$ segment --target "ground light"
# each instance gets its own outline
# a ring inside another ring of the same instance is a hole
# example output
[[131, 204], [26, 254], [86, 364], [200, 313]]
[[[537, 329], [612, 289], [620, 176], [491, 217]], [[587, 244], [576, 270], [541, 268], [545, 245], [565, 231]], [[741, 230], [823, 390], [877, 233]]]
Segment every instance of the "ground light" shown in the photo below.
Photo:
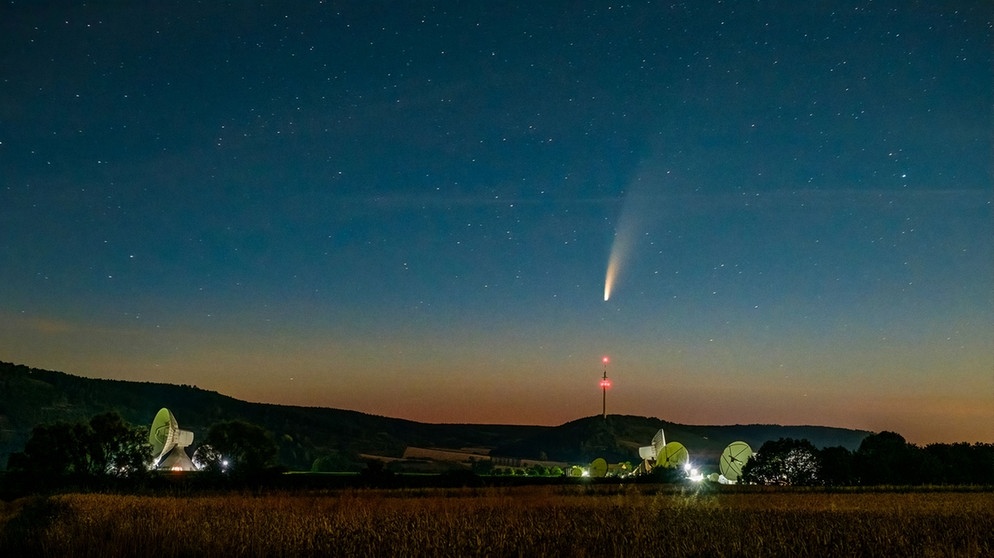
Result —
[[704, 480], [704, 475], [696, 468], [692, 466], [690, 462], [686, 462], [684, 466], [684, 470], [687, 475], [688, 480], [695, 482], [700, 482]]

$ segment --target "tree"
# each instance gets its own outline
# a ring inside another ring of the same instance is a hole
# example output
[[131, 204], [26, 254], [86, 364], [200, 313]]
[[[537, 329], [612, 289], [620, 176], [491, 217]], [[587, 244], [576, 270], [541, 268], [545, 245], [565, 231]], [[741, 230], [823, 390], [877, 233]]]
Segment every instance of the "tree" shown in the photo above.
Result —
[[652, 468], [647, 478], [651, 482], [657, 483], [674, 484], [687, 481], [687, 473], [682, 467], [674, 466], [667, 466], [658, 464]]
[[125, 478], [145, 475], [149, 471], [152, 449], [148, 439], [148, 433], [144, 428], [134, 427], [125, 422], [118, 413], [107, 413], [91, 418], [89, 425], [92, 433], [90, 453], [92, 461], [93, 473], [99, 475], [104, 474], [116, 477]]
[[862, 484], [869, 485], [894, 484], [915, 484], [920, 482], [918, 466], [920, 449], [907, 442], [900, 434], [887, 431], [865, 437], [855, 455], [856, 474]]
[[536, 464], [529, 467], [526, 471], [529, 476], [547, 476], [548, 472], [548, 468], [540, 464]]
[[495, 467], [491, 459], [482, 459], [470, 458], [471, 466], [471, 470], [478, 475], [493, 475]]
[[356, 458], [350, 458], [350, 456], [342, 452], [335, 450], [329, 450], [328, 452], [316, 458], [313, 462], [311, 468], [311, 472], [331, 472], [356, 471], [358, 467], [356, 462]]
[[854, 459], [853, 452], [846, 448], [841, 446], [823, 448], [819, 453], [821, 465], [821, 477], [822, 481], [825, 485], [836, 486], [852, 485], [855, 480]]
[[151, 459], [151, 450], [145, 429], [133, 427], [122, 419], [119, 414], [113, 412], [93, 416], [88, 423], [75, 423], [59, 422], [35, 427], [22, 452], [12, 454], [9, 459], [8, 470], [32, 477], [42, 485], [57, 486], [70, 481], [83, 481], [105, 478], [136, 478], [147, 474]]
[[819, 483], [821, 466], [818, 456], [818, 451], [811, 442], [805, 439], [797, 440], [789, 438], [782, 438], [776, 441], [768, 441], [744, 464], [741, 478], [741, 482], [771, 485], [813, 485]]
[[43, 477], [60, 477], [83, 476], [88, 471], [82, 425], [62, 422], [35, 426], [25, 445], [24, 451], [11, 454], [8, 461], [8, 470]]
[[217, 423], [210, 427], [203, 443], [195, 452], [194, 458], [199, 466], [204, 470], [217, 473], [230, 473], [241, 476], [252, 476], [263, 472], [275, 465], [278, 448], [270, 433], [260, 426], [243, 421], [236, 420]]
[[920, 481], [931, 484], [989, 484], [994, 476], [994, 445], [977, 443], [972, 445], [965, 443], [943, 444], [936, 443], [927, 445], [921, 450], [924, 458], [920, 467]]

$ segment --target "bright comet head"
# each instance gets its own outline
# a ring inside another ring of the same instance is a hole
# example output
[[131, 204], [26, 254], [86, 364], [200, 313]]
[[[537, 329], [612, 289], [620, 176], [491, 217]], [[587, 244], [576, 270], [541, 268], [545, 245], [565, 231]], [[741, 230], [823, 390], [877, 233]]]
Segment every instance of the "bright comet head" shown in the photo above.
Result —
[[614, 282], [618, 272], [619, 262], [620, 258], [617, 254], [617, 250], [613, 250], [609, 260], [605, 278], [604, 293], [604, 301], [608, 301], [610, 297]]

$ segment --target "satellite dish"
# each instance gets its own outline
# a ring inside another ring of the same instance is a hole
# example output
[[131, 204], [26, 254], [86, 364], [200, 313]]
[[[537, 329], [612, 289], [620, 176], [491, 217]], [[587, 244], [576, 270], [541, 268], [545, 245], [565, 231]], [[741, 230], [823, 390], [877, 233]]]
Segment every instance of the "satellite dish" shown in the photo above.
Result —
[[167, 408], [163, 408], [156, 414], [151, 427], [149, 437], [149, 441], [152, 447], [156, 462], [162, 457], [166, 449], [171, 449], [174, 444], [174, 432], [179, 429], [173, 415]]
[[663, 447], [661, 452], [657, 455], [656, 462], [658, 466], [669, 468], [678, 468], [682, 467], [689, 462], [689, 453], [683, 444], [676, 442], [670, 442]]
[[596, 478], [601, 478], [605, 477], [607, 472], [608, 466], [606, 460], [603, 458], [597, 458], [591, 462], [590, 467], [590, 476]]
[[654, 436], [651, 441], [649, 446], [643, 446], [639, 448], [639, 456], [643, 461], [650, 460], [657, 460], [660, 450], [666, 445], [664, 432], [661, 428]]
[[723, 451], [720, 457], [719, 464], [721, 475], [731, 483], [737, 482], [743, 467], [753, 453], [751, 448], [746, 442], [740, 441], [735, 441], [728, 445]]
[[177, 421], [171, 412], [167, 408], [163, 408], [158, 411], [152, 423], [149, 435], [149, 441], [153, 450], [153, 469], [180, 471], [197, 470], [184, 449], [193, 443], [193, 432], [179, 429]]
[[651, 446], [653, 447], [654, 451], [657, 461], [659, 460], [659, 456], [666, 445], [665, 435], [663, 429], [660, 429], [653, 437], [651, 441]]

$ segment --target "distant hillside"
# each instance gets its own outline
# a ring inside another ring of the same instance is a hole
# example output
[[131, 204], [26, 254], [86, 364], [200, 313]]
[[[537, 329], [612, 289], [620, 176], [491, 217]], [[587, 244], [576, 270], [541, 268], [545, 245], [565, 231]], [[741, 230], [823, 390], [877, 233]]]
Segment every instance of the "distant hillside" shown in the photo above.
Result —
[[738, 440], [748, 442], [755, 452], [766, 441], [782, 438], [808, 439], [817, 447], [842, 446], [854, 451], [869, 432], [848, 429], [814, 426], [747, 425], [715, 426], [681, 425], [656, 418], [616, 415], [609, 415], [606, 419], [601, 416], [582, 418], [560, 426], [541, 431], [525, 439], [500, 446], [491, 454], [529, 459], [548, 459], [577, 463], [587, 462], [594, 457], [603, 457], [610, 462], [638, 461], [638, 447], [649, 445], [652, 438], [659, 429], [663, 429], [667, 441], [677, 441], [687, 447], [692, 459], [699, 463], [716, 461], [722, 450], [731, 442]]
[[293, 470], [308, 470], [316, 458], [325, 457], [340, 463], [357, 463], [359, 453], [400, 457], [407, 446], [446, 448], [492, 448], [492, 454], [510, 457], [584, 463], [601, 456], [612, 462], [638, 461], [638, 446], [648, 445], [655, 432], [663, 427], [668, 441], [681, 441], [696, 459], [715, 459], [727, 443], [742, 439], [757, 449], [764, 442], [782, 437], [805, 438], [820, 447], [840, 445], [854, 450], [869, 432], [814, 426], [737, 425], [733, 426], [693, 426], [670, 423], [656, 418], [611, 415], [582, 418], [556, 427], [503, 425], [429, 424], [344, 410], [250, 403], [192, 386], [93, 379], [0, 362], [0, 465], [5, 467], [10, 453], [22, 450], [33, 426], [58, 421], [80, 422], [102, 412], [116, 411], [135, 426], [149, 424], [159, 408], [168, 407], [174, 412], [181, 427], [195, 433], [194, 447], [214, 422], [239, 419], [260, 425], [272, 432], [280, 448], [280, 461]]
[[308, 470], [316, 458], [329, 456], [341, 461], [357, 462], [359, 453], [400, 457], [407, 446], [460, 448], [465, 447], [493, 447], [518, 441], [548, 428], [536, 426], [428, 424], [343, 410], [250, 403], [192, 386], [94, 379], [0, 362], [0, 467], [5, 467], [10, 453], [22, 450], [33, 426], [58, 421], [82, 422], [99, 413], [116, 411], [133, 425], [149, 425], [159, 408], [168, 407], [176, 416], [181, 428], [195, 432], [194, 448], [212, 424], [223, 421], [239, 419], [263, 426], [272, 433], [279, 445], [281, 462], [293, 470]]

